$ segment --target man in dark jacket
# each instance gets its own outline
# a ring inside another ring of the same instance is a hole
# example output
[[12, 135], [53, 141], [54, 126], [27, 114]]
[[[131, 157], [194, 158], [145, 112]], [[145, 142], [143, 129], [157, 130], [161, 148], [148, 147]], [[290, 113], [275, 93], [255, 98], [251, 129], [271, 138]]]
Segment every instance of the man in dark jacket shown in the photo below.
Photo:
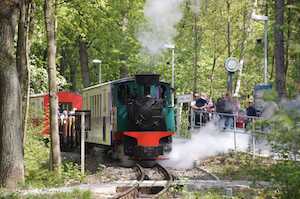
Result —
[[246, 110], [247, 117], [248, 116], [252, 116], [253, 117], [257, 116], [257, 110], [255, 109], [253, 101], [250, 101], [248, 106]]
[[256, 117], [257, 115], [257, 110], [255, 109], [253, 101], [249, 101], [249, 104], [246, 110], [246, 113], [248, 117], [247, 116], [246, 126], [246, 128], [253, 119], [252, 117]]
[[233, 115], [233, 102], [231, 97], [229, 93], [227, 93], [220, 99], [219, 99], [216, 105], [217, 112], [220, 113], [219, 115], [222, 121], [223, 119], [224, 121], [224, 125], [223, 129], [232, 128], [233, 128], [233, 124], [234, 120]]
[[[195, 111], [196, 109], [195, 116], [195, 122], [197, 126], [206, 123], [208, 120], [208, 114], [209, 113], [205, 112], [208, 105], [207, 97], [205, 93], [201, 93], [199, 97], [197, 97], [193, 103], [192, 102], [191, 106]], [[198, 109], [198, 113], [197, 111]], [[199, 122], [201, 121], [201, 123]], [[201, 117], [201, 120], [200, 119]]]

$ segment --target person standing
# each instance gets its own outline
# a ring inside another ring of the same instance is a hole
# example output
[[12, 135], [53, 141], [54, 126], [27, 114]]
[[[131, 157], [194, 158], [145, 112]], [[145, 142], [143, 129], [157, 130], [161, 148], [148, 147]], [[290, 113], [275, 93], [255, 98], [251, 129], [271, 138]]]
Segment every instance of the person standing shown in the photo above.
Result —
[[222, 122], [223, 120], [224, 122], [223, 130], [224, 128], [224, 130], [229, 128], [233, 128], [233, 120], [234, 122], [233, 113], [233, 101], [229, 93], [227, 92], [222, 98], [218, 100], [217, 105], [216, 103], [217, 112], [221, 114], [219, 114]]

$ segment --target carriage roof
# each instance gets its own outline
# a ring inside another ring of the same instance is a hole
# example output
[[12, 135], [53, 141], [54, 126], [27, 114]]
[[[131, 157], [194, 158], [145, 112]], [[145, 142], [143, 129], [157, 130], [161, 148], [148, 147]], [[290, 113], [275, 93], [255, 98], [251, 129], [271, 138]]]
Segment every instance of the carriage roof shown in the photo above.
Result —
[[[133, 77], [128, 77], [120, 79], [107, 82], [103, 83], [101, 83], [85, 88], [82, 89], [82, 91], [85, 91], [99, 87], [111, 84], [118, 84], [128, 82], [135, 81], [135, 78]], [[170, 85], [169, 83], [162, 81], [159, 82], [165, 84]]]

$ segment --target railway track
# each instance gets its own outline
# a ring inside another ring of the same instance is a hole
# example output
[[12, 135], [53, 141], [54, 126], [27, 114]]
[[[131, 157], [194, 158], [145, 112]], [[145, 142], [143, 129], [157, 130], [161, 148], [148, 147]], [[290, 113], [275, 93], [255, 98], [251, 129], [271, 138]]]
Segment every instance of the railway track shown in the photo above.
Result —
[[[171, 185], [173, 180], [173, 176], [168, 172], [168, 170], [159, 164], [156, 164], [153, 168], [149, 169], [144, 168], [138, 164], [135, 167], [135, 168], [137, 175], [137, 182], [132, 185], [123, 187], [117, 187], [117, 192], [121, 192], [115, 196], [111, 198], [116, 199], [128, 199], [149, 198], [160, 198], [168, 194], [168, 189], [169, 189]], [[163, 184], [165, 185], [161, 185], [157, 186], [152, 184], [148, 186], [144, 186], [142, 187], [141, 188], [140, 183], [147, 180], [158, 181], [167, 181]], [[157, 173], [158, 173], [162, 179], [157, 179]], [[153, 173], [156, 173], [155, 177], [154, 178]]]

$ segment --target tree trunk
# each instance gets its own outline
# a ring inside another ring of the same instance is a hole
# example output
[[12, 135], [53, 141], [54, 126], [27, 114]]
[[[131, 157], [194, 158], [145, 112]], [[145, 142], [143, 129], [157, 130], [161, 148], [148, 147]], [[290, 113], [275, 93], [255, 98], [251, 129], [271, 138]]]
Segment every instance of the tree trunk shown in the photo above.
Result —
[[194, 49], [193, 66], [193, 91], [194, 93], [197, 92], [198, 87], [196, 86], [198, 85], [197, 80], [199, 78], [198, 73], [198, 24], [197, 26], [198, 19], [198, 15], [196, 14], [194, 14], [194, 22], [193, 26], [194, 38]]
[[82, 38], [80, 38], [79, 41], [79, 52], [80, 60], [81, 70], [83, 85], [84, 87], [88, 87], [90, 84], [90, 77], [88, 63], [88, 57], [87, 46], [87, 42]]
[[283, 98], [287, 96], [286, 85], [286, 71], [284, 59], [284, 52], [285, 54], [284, 47], [284, 35], [283, 31], [284, 15], [284, 0], [276, 0], [275, 5], [275, 26], [274, 30], [275, 40], [275, 50], [274, 48], [275, 56], [275, 61], [276, 73], [275, 77], [276, 87], [277, 92], [280, 98]]
[[[230, 14], [231, 4], [230, 0], [226, 0], [227, 10], [227, 28], [226, 32], [227, 40], [227, 53], [228, 57], [230, 57], [232, 52], [231, 51], [231, 19]], [[230, 72], [228, 72], [227, 79], [227, 92], [229, 92], [231, 96], [233, 91], [232, 85], [233, 83], [232, 77], [234, 75]]]
[[0, 72], [0, 124], [0, 187], [2, 186], [10, 188], [16, 188], [17, 185], [24, 182], [24, 168], [22, 134], [22, 114], [21, 91], [19, 76], [16, 65], [16, 57], [14, 53], [14, 43], [15, 29], [17, 24], [18, 12], [18, 1], [2, 1], [0, 5]]
[[58, 126], [58, 119], [57, 115], [58, 107], [57, 88], [56, 77], [56, 49], [55, 26], [55, 0], [45, 0], [44, 8], [45, 18], [45, 23], [47, 36], [48, 62], [48, 72], [49, 86], [50, 108], [50, 127], [51, 147], [51, 151], [50, 156], [51, 162], [50, 169], [55, 171], [59, 173], [60, 169], [59, 169], [61, 162], [59, 137]]
[[22, 134], [23, 132], [22, 139], [24, 140], [25, 135], [27, 128], [28, 107], [29, 103], [30, 79], [30, 72], [28, 63], [29, 57], [29, 51], [30, 47], [29, 42], [29, 29], [32, 28], [32, 18], [33, 6], [31, 1], [25, 0], [21, 0], [20, 9], [20, 13], [18, 27], [18, 38], [17, 43], [16, 60], [17, 68], [19, 75], [19, 80], [21, 85], [22, 107]]
[[242, 40], [240, 44], [240, 53], [239, 57], [240, 65], [240, 70], [239, 68], [236, 84], [234, 94], [234, 96], [239, 96], [239, 93], [241, 85], [242, 72], [244, 63], [245, 46], [247, 43], [247, 29], [246, 25], [247, 15], [247, 8], [244, 8], [243, 17], [243, 25]]
[[70, 67], [70, 73], [71, 89], [73, 91], [77, 91], [77, 77], [76, 79], [77, 75], [77, 65], [75, 64], [71, 64]]
[[[291, 35], [291, 23], [292, 17], [291, 8], [288, 8], [287, 19], [287, 33], [286, 44], [285, 61], [285, 73], [287, 73], [287, 71], [289, 63], [289, 51]], [[288, 0], [288, 5], [292, 5], [292, 1], [290, 0]]]
[[227, 40], [227, 54], [229, 58], [231, 55], [231, 25], [230, 10], [231, 5], [230, 0], [226, 0], [227, 10], [227, 28], [226, 32]]
[[[128, 63], [128, 56], [126, 50], [126, 48], [128, 41], [126, 36], [125, 39], [122, 45], [122, 54], [120, 55], [120, 59], [121, 63], [119, 71], [120, 77], [120, 78], [124, 78], [129, 76], [129, 71], [127, 61]], [[126, 33], [128, 29], [128, 13], [129, 7], [126, 7], [124, 11], [123, 12], [122, 23], [122, 27], [121, 27], [123, 35], [124, 35], [128, 34]]]
[[217, 61], [217, 58], [215, 54], [216, 54], [214, 51], [213, 61], [211, 73], [210, 80], [210, 89], [209, 96], [212, 97], [213, 95], [213, 86], [214, 74]]
[[[61, 49], [61, 59], [59, 67], [59, 70], [60, 74], [66, 78], [66, 71], [68, 67], [68, 59], [66, 51], [66, 49], [67, 48], [63, 47]], [[66, 80], [69, 82], [69, 79]]]

